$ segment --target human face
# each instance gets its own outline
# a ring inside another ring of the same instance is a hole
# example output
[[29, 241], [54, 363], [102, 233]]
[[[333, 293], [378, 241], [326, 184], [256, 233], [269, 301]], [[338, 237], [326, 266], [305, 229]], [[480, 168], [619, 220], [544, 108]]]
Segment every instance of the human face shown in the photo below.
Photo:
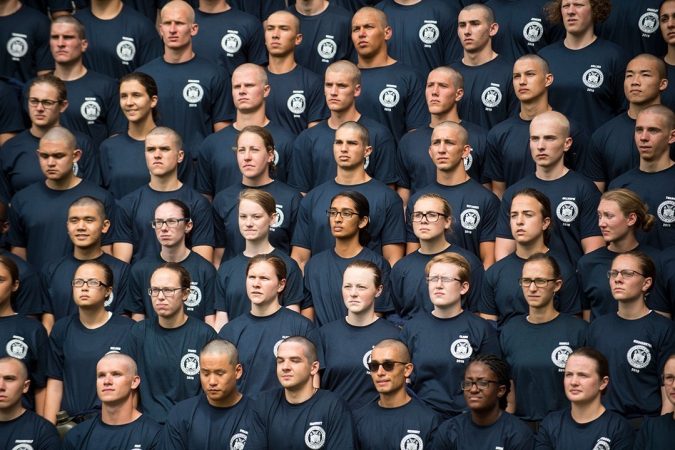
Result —
[[[405, 364], [394, 364], [393, 370], [387, 371], [380, 365], [377, 371], [371, 371], [371, 376], [376, 390], [381, 394], [395, 394], [404, 390], [406, 385], [406, 379], [412, 374], [413, 368], [412, 362]], [[381, 363], [390, 361], [393, 362], [405, 362], [403, 356], [397, 347], [393, 346], [377, 347], [372, 350], [371, 357], [371, 362]]]
[[364, 145], [360, 135], [357, 130], [351, 128], [343, 127], [336, 131], [334, 143], [334, 156], [338, 167], [347, 170], [353, 170], [359, 167], [363, 168], [366, 157], [372, 152], [372, 147]]
[[167, 4], [161, 11], [160, 18], [159, 31], [166, 48], [176, 51], [188, 48], [191, 44], [192, 37], [196, 35], [198, 30], [198, 25], [194, 23], [191, 17], [190, 7], [186, 4], [182, 4], [178, 2]]
[[[420, 222], [413, 221], [412, 223], [414, 234], [418, 239], [428, 241], [439, 238], [444, 238], [446, 231], [450, 228], [452, 221], [451, 217], [439, 216], [438, 222], [430, 222], [427, 217], [423, 217]], [[418, 200], [413, 207], [413, 213], [425, 213], [433, 212], [445, 215], [442, 204], [438, 199], [430, 198], [424, 198]]]
[[19, 280], [13, 280], [11, 275], [9, 271], [4, 264], [0, 264], [0, 307], [4, 306], [10, 302], [12, 293], [13, 293], [18, 289], [19, 285]]
[[355, 267], [348, 267], [343, 274], [342, 292], [343, 300], [350, 314], [361, 314], [365, 312], [374, 312], [374, 305], [376, 298], [382, 293], [382, 286], [375, 286], [374, 277], [372, 270]]
[[535, 282], [525, 283], [522, 287], [524, 297], [531, 309], [543, 309], [548, 307], [553, 301], [554, 296], [560, 289], [562, 285], [562, 280], [556, 279], [552, 269], [549, 264], [544, 261], [533, 261], [524, 263], [521, 278], [527, 280], [532, 280], [541, 279], [548, 280], [544, 287], [538, 287]]
[[300, 44], [302, 40], [302, 36], [296, 27], [296, 23], [292, 14], [288, 12], [281, 12], [270, 15], [265, 24], [264, 32], [265, 44], [270, 55], [275, 56], [285, 56], [294, 52], [296, 46]]
[[28, 106], [29, 115], [32, 124], [38, 127], [47, 129], [52, 127], [59, 123], [60, 114], [67, 108], [67, 101], [59, 101], [57, 89], [46, 83], [38, 83], [31, 88], [28, 94], [29, 99], [53, 101], [57, 103], [50, 107], [45, 107], [41, 102], [34, 106], [29, 101]]
[[572, 142], [571, 138], [564, 136], [562, 127], [555, 119], [538, 117], [533, 120], [530, 125], [530, 148], [532, 157], [537, 167], [546, 168], [553, 168], [563, 164], [564, 153], [570, 148]]
[[428, 74], [425, 92], [425, 97], [430, 114], [444, 114], [451, 110], [455, 105], [463, 96], [463, 89], [457, 89], [454, 84], [449, 74], [444, 69], [436, 69]]
[[133, 374], [128, 362], [121, 358], [110, 357], [112, 358], [104, 358], [98, 362], [96, 370], [97, 378], [96, 385], [98, 398], [105, 404], [112, 404], [126, 401], [131, 395], [133, 390], [139, 386], [140, 382], [140, 377]]
[[339, 112], [347, 110], [354, 105], [355, 99], [360, 93], [361, 89], [361, 85], [355, 83], [351, 75], [344, 71], [329, 70], [325, 72], [324, 93], [329, 110]]
[[66, 23], [55, 23], [51, 25], [50, 38], [50, 49], [55, 62], [61, 64], [66, 64], [81, 60], [83, 54], [87, 47], [87, 40], [79, 38], [76, 27], [74, 25]]
[[544, 231], [550, 227], [550, 218], [544, 218], [542, 212], [541, 205], [535, 198], [525, 195], [518, 195], [512, 199], [510, 214], [510, 222], [511, 232], [516, 242], [523, 245], [529, 244], [543, 238]]
[[635, 225], [636, 219], [636, 214], [632, 213], [627, 216], [621, 210], [617, 202], [610, 200], [601, 200], [597, 209], [598, 217], [598, 224], [604, 240], [609, 243], [618, 241], [626, 237], [632, 232], [631, 227]]
[[[157, 238], [162, 247], [169, 248], [173, 248], [180, 244], [184, 244], [186, 236], [191, 230], [193, 225], [191, 221], [179, 221], [175, 227], [170, 227], [165, 223], [154, 230]], [[156, 208], [153, 220], [184, 219], [184, 213], [177, 205], [170, 203], [163, 203]]]
[[433, 129], [429, 150], [429, 154], [437, 169], [443, 172], [452, 172], [458, 169], [463, 170], [464, 168], [463, 163], [464, 159], [470, 155], [471, 147], [467, 144], [460, 141], [460, 131], [453, 127], [440, 125]]
[[675, 382], [673, 382], [675, 379], [675, 358], [670, 357], [667, 361], [664, 367], [663, 374], [664, 387], [667, 397], [671, 404], [675, 405]]
[[247, 132], [241, 134], [238, 139], [238, 145], [236, 151], [237, 161], [241, 172], [244, 177], [250, 180], [254, 180], [262, 178], [269, 173], [269, 165], [274, 159], [274, 155], [273, 151], [268, 151], [262, 138], [258, 134]]
[[277, 350], [276, 363], [276, 372], [280, 383], [286, 390], [293, 391], [300, 390], [308, 385], [311, 385], [313, 375], [317, 374], [319, 367], [319, 361], [309, 362], [305, 354], [303, 345], [296, 342], [285, 342], [280, 344]]
[[330, 209], [342, 213], [350, 213], [354, 214], [349, 218], [345, 218], [341, 213], [333, 217], [329, 217], [329, 222], [331, 229], [331, 234], [337, 239], [347, 239], [358, 235], [359, 230], [367, 226], [368, 222], [368, 218], [359, 216], [357, 210], [355, 203], [350, 199], [346, 197], [336, 197], [331, 204]]
[[485, 389], [480, 390], [476, 384], [472, 384], [469, 390], [463, 390], [465, 400], [468, 407], [473, 411], [480, 412], [493, 410], [498, 408], [499, 399], [505, 395], [506, 387], [498, 384], [495, 375], [489, 367], [481, 362], [473, 362], [467, 367], [464, 377], [464, 381], [477, 381], [482, 380], [490, 382]]
[[675, 140], [675, 130], [670, 130], [664, 118], [659, 114], [648, 111], [639, 113], [636, 121], [635, 132], [635, 141], [642, 161], [649, 162], [658, 161], [663, 158], [668, 157], [670, 146]]
[[162, 291], [157, 296], [151, 297], [153, 308], [158, 317], [166, 319], [172, 319], [184, 313], [183, 310], [183, 303], [187, 298], [189, 289], [182, 289], [180, 282], [180, 277], [178, 273], [170, 269], [163, 268], [155, 271], [151, 277], [150, 282], [150, 288], [161, 288], [180, 289], [174, 291], [173, 295], [166, 296]]
[[240, 232], [246, 241], [257, 241], [262, 239], [266, 239], [269, 234], [269, 230], [277, 215], [270, 215], [256, 202], [246, 199], [242, 199], [239, 203], [238, 223]]
[[151, 175], [159, 178], [172, 175], [176, 176], [178, 164], [184, 159], [184, 153], [182, 149], [178, 149], [171, 135], [148, 135], [145, 141], [145, 154], [146, 164]]
[[383, 52], [386, 52], [386, 41], [390, 39], [392, 35], [392, 29], [388, 26], [384, 26], [376, 12], [369, 10], [363, 10], [357, 12], [352, 18], [352, 22], [351, 35], [354, 46], [359, 56], [365, 58], [371, 58]]
[[285, 284], [285, 280], [280, 280], [277, 275], [273, 265], [268, 262], [258, 262], [249, 268], [246, 278], [246, 286], [247, 294], [252, 304], [258, 306], [268, 305], [279, 301], [278, 296], [283, 291]]
[[62, 181], [74, 177], [73, 170], [73, 164], [79, 160], [80, 156], [80, 150], [70, 149], [62, 141], [41, 141], [40, 146], [37, 152], [39, 157], [40, 167], [47, 180], [58, 181]]
[[157, 96], [150, 97], [145, 87], [136, 80], [130, 80], [123, 82], [120, 86], [120, 106], [127, 120], [132, 123], [141, 121], [152, 115], [153, 108], [156, 107], [158, 99]]
[[590, 0], [563, 0], [561, 4], [561, 9], [563, 24], [567, 33], [574, 35], [579, 35], [584, 33], [593, 27], [593, 23], [592, 10]]
[[255, 111], [262, 107], [265, 99], [269, 94], [270, 88], [268, 84], [264, 84], [259, 71], [252, 67], [240, 67], [235, 70], [232, 76], [232, 95], [235, 107], [238, 111], [245, 112]]
[[109, 220], [104, 220], [96, 207], [92, 205], [84, 205], [80, 206], [74, 206], [69, 209], [67, 221], [67, 232], [74, 246], [78, 248], [85, 249], [100, 246], [102, 234], [108, 231], [110, 224]]
[[0, 411], [7, 411], [21, 403], [22, 395], [28, 392], [30, 381], [23, 378], [20, 363], [21, 362], [10, 360], [0, 362]]
[[[441, 263], [440, 262], [432, 265], [429, 271], [428, 280], [428, 288], [431, 301], [435, 308], [441, 308], [445, 309], [455, 307], [461, 308], [461, 298], [469, 291], [469, 283], [465, 281], [461, 281], [460, 274], [460, 268], [454, 264], [448, 263]], [[430, 281], [436, 279], [438, 281]], [[447, 282], [442, 279], [447, 279]]]
[[626, 97], [631, 104], [640, 105], [649, 105], [659, 98], [661, 91], [665, 90], [667, 85], [668, 79], [660, 79], [657, 67], [655, 62], [646, 58], [637, 57], [629, 62], [625, 72], [624, 85], [624, 92]]
[[665, 1], [660, 8], [660, 28], [664, 41], [669, 45], [675, 45], [675, 1]]
[[488, 24], [488, 19], [484, 10], [478, 8], [471, 10], [464, 10], [459, 13], [458, 20], [458, 35], [462, 46], [465, 52], [472, 53], [478, 53], [491, 46], [491, 38], [497, 33], [498, 27], [497, 23]]
[[[102, 286], [90, 287], [85, 282], [82, 287], [72, 287], [74, 300], [76, 304], [79, 308], [90, 308], [97, 309], [103, 306], [105, 302], [112, 292], [112, 286]], [[107, 285], [103, 269], [93, 264], [84, 264], [78, 268], [73, 276], [74, 281], [78, 279], [87, 281], [94, 280]]]
[[608, 385], [609, 381], [608, 377], [601, 379], [598, 373], [597, 362], [589, 357], [578, 355], [572, 355], [567, 360], [564, 371], [564, 385], [565, 395], [571, 403], [581, 405], [600, 400], [602, 390]]
[[530, 102], [541, 98], [546, 92], [548, 87], [553, 83], [553, 75], [545, 72], [541, 64], [534, 59], [526, 58], [515, 62], [513, 70], [513, 87], [517, 97], [522, 102]]
[[202, 388], [210, 404], [216, 406], [223, 406], [236, 396], [237, 392], [237, 381], [241, 378], [243, 371], [241, 364], [232, 365], [229, 360], [229, 356], [225, 354], [203, 353], [200, 356], [200, 380]]
[[614, 299], [621, 303], [629, 303], [638, 300], [642, 300], [652, 284], [652, 278], [641, 275], [642, 271], [637, 259], [630, 255], [618, 255], [612, 263], [611, 270], [621, 271], [628, 270], [636, 272], [632, 277], [625, 277], [620, 274], [615, 278], [610, 277], [609, 282]]

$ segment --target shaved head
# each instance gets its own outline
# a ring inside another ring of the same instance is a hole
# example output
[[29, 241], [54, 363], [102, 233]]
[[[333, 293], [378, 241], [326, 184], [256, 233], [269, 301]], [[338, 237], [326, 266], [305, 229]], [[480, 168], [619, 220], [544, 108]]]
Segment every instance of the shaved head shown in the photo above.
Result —
[[273, 21], [274, 18], [278, 18], [283, 17], [289, 19], [291, 23], [294, 28], [294, 30], [298, 35], [300, 32], [300, 20], [294, 15], [288, 11], [281, 10], [271, 14], [266, 21]]
[[176, 9], [182, 9], [187, 15], [188, 20], [190, 25], [195, 23], [195, 12], [193, 8], [186, 1], [180, 0], [171, 0], [161, 9], [160, 14], [160, 19], [166, 11]]
[[570, 125], [569, 121], [566, 116], [558, 112], [554, 111], [547, 111], [536, 116], [532, 121], [530, 127], [531, 130], [536, 128], [538, 124], [545, 121], [549, 121], [557, 124], [560, 130], [563, 137], [569, 137], [570, 133]]
[[410, 352], [406, 344], [400, 340], [396, 339], [384, 339], [377, 343], [373, 348], [373, 350], [378, 349], [390, 348], [394, 348], [396, 352], [399, 356], [399, 361], [407, 363], [411, 361], [411, 357]]
[[268, 85], [269, 83], [267, 73], [264, 68], [256, 64], [250, 63], [245, 63], [240, 65], [233, 71], [232, 76], [234, 77], [235, 74], [238, 74], [244, 71], [252, 71], [258, 76], [258, 81], [264, 85]]
[[57, 142], [62, 143], [69, 149], [74, 151], [77, 147], [76, 138], [70, 131], [65, 128], [58, 126], [59, 127], [54, 127], [47, 131], [40, 140], [40, 143], [47, 142]]
[[200, 357], [203, 355], [226, 356], [232, 366], [239, 364], [239, 358], [238, 351], [234, 344], [226, 340], [220, 339], [215, 339], [204, 346], [200, 353]]
[[361, 8], [354, 14], [353, 18], [361, 14], [373, 14], [376, 18], [379, 24], [383, 28], [389, 27], [388, 19], [385, 12], [380, 9], [368, 6], [366, 6]]
[[346, 73], [350, 75], [355, 85], [361, 83], [361, 71], [355, 64], [350, 61], [344, 60], [340, 60], [333, 63], [326, 68], [326, 73], [332, 72], [339, 73]]
[[436, 130], [441, 130], [439, 129], [445, 128], [450, 129], [456, 131], [457, 135], [458, 143], [459, 145], [463, 146], [468, 144], [468, 133], [466, 129], [458, 123], [451, 121], [445, 121], [440, 123], [434, 127], [434, 131], [432, 133], [432, 137]]
[[99, 365], [103, 361], [113, 361], [117, 363], [121, 366], [125, 368], [125, 372], [133, 376], [138, 375], [137, 365], [133, 358], [125, 354], [120, 353], [116, 352], [106, 353], [99, 361]]

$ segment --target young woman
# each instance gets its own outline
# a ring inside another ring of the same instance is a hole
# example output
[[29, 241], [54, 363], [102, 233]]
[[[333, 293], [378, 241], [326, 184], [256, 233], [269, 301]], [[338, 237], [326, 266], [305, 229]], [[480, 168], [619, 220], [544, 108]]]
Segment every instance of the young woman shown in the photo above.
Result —
[[500, 351], [496, 332], [493, 326], [464, 308], [462, 299], [470, 291], [471, 268], [467, 260], [457, 253], [448, 252], [436, 256], [426, 265], [425, 272], [429, 296], [433, 305], [432, 312], [421, 311], [406, 323], [400, 337], [409, 347], [415, 369], [411, 378], [411, 386], [420, 398], [445, 418], [451, 417], [461, 413], [467, 407], [459, 387], [465, 368], [473, 355], [487, 353], [499, 355]]
[[433, 306], [429, 296], [429, 291], [424, 278], [425, 267], [431, 259], [440, 254], [449, 252], [459, 254], [469, 262], [471, 267], [470, 291], [467, 296], [466, 308], [472, 311], [477, 307], [480, 296], [480, 289], [484, 272], [482, 263], [477, 256], [457, 245], [452, 244], [446, 239], [446, 234], [452, 232], [452, 211], [447, 201], [437, 194], [429, 193], [419, 197], [413, 206], [410, 217], [415, 235], [419, 240], [420, 248], [402, 259], [392, 268], [391, 278], [392, 298], [396, 312], [402, 319], [407, 320], [417, 313], [423, 311], [431, 311]]
[[[549, 414], [542, 422], [536, 437], [535, 449], [567, 450], [611, 448], [613, 450], [632, 450], [634, 433], [628, 421], [619, 414], [605, 408], [601, 399], [609, 385], [610, 373], [607, 360], [602, 353], [590, 347], [583, 347], [576, 350], [568, 357], [564, 372], [564, 388], [565, 394], [570, 403], [570, 407]], [[641, 450], [645, 447], [634, 447]]]
[[[675, 412], [652, 418], [648, 418], [641, 427], [636, 437], [635, 445], [635, 449], [653, 450], [666, 449], [670, 447], [675, 440]], [[664, 366], [661, 377], [666, 398], [675, 409], [675, 352], [669, 356]]]
[[384, 339], [398, 339], [400, 330], [390, 322], [377, 316], [375, 312], [375, 304], [380, 301], [383, 290], [382, 274], [380, 268], [371, 261], [355, 260], [350, 262], [344, 272], [341, 292], [347, 312], [346, 317], [331, 322], [318, 329], [318, 348], [320, 365], [323, 370], [321, 377], [321, 387], [337, 393], [349, 404], [350, 409], [354, 410], [374, 400], [378, 395], [367, 367], [373, 346]]
[[268, 254], [276, 256], [282, 259], [286, 265], [287, 276], [284, 294], [281, 298], [281, 304], [299, 312], [301, 304], [305, 301], [305, 294], [302, 282], [302, 275], [296, 263], [285, 253], [275, 248], [270, 242], [269, 237], [271, 226], [276, 222], [276, 206], [275, 199], [268, 193], [262, 190], [246, 189], [240, 193], [238, 204], [238, 222], [239, 230], [245, 241], [245, 249], [233, 258], [222, 263], [218, 270], [216, 289], [216, 330], [220, 329], [224, 324], [238, 316], [247, 313], [250, 309], [250, 304], [246, 295], [246, 278], [241, 267], [246, 267], [251, 257], [261, 254]]
[[379, 254], [366, 247], [369, 240], [368, 227], [370, 210], [367, 198], [361, 193], [354, 191], [344, 191], [331, 198], [330, 208], [326, 211], [331, 233], [335, 240], [335, 247], [316, 254], [306, 264], [304, 274], [304, 282], [312, 301], [316, 323], [320, 326], [344, 318], [347, 312], [341, 291], [344, 271], [351, 262], [358, 260], [370, 261], [378, 267], [382, 274], [383, 292], [375, 307], [375, 311], [382, 313], [393, 310], [389, 295], [389, 276], [391, 269], [388, 262]]
[[287, 266], [286, 262], [277, 256], [266, 254], [260, 254], [251, 258], [246, 266], [246, 294], [250, 303], [250, 311], [234, 319], [223, 327], [218, 334], [221, 338], [233, 343], [238, 349], [240, 362], [246, 369], [238, 382], [240, 392], [250, 395], [256, 395], [262, 391], [278, 387], [276, 372], [276, 351], [279, 344], [285, 337], [298, 335], [308, 337], [314, 326], [310, 321], [298, 313], [281, 306], [280, 297], [286, 286]]

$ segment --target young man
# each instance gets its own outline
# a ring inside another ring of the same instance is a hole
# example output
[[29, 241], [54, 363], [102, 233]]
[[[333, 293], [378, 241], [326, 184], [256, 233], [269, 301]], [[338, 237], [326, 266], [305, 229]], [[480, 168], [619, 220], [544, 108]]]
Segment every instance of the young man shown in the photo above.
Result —
[[314, 344], [306, 338], [298, 336], [292, 336], [285, 339], [279, 344], [276, 355], [277, 375], [282, 388], [267, 391], [258, 398], [254, 406], [251, 428], [246, 445], [247, 450], [273, 449], [282, 450], [302, 448], [350, 449], [356, 446], [352, 417], [345, 403], [334, 393], [314, 387], [313, 380], [320, 368]]
[[[675, 412], [652, 419], [647, 419], [641, 427], [636, 437], [635, 446], [636, 449], [654, 450], [668, 448], [675, 439]], [[675, 407], [675, 354], [671, 354], [665, 364], [661, 376], [662, 382], [668, 401]]]
[[324, 77], [324, 90], [325, 100], [331, 116], [313, 127], [302, 132], [295, 140], [289, 175], [289, 184], [305, 193], [319, 185], [334, 178], [336, 171], [336, 165], [333, 153], [333, 144], [336, 128], [348, 121], [354, 121], [368, 128], [374, 152], [366, 160], [366, 172], [375, 179], [392, 186], [399, 180], [396, 171], [396, 141], [386, 127], [363, 115], [357, 110], [355, 102], [361, 93], [361, 71], [350, 61], [339, 61], [330, 65], [326, 70]]
[[395, 339], [385, 339], [374, 346], [367, 364], [375, 387], [379, 394], [379, 400], [368, 404], [354, 412], [354, 422], [360, 447], [365, 449], [386, 448], [423, 448], [429, 444], [435, 430], [440, 423], [440, 417], [422, 401], [409, 395], [406, 386], [406, 381], [413, 372], [413, 366], [408, 348], [403, 342]]
[[244, 448], [250, 428], [251, 413], [253, 402], [237, 390], [237, 382], [243, 374], [243, 367], [239, 362], [237, 348], [229, 341], [217, 339], [210, 342], [201, 350], [199, 359], [200, 371], [200, 380], [203, 394], [180, 402], [171, 409], [162, 434], [161, 448], [167, 450], [182, 450], [192, 448], [207, 450], [215, 450], [222, 447], [224, 443], [230, 443], [230, 448], [237, 449]]
[[464, 50], [462, 59], [450, 66], [463, 74], [465, 85], [465, 101], [459, 104], [460, 116], [487, 129], [506, 119], [516, 110], [517, 100], [512, 85], [512, 63], [496, 53], [492, 47], [492, 39], [498, 31], [499, 27], [490, 8], [482, 4], [472, 4], [461, 10], [458, 16], [458, 37]]
[[138, 374], [137, 366], [133, 359], [126, 355], [119, 353], [109, 353], [100, 359], [96, 367], [96, 388], [97, 396], [101, 403], [101, 413], [77, 425], [67, 433], [64, 442], [64, 450], [92, 450], [99, 449], [103, 441], [108, 448], [122, 449], [127, 448], [151, 449], [158, 445], [162, 427], [136, 409], [139, 387], [142, 381]]
[[[660, 19], [660, 27], [662, 36], [667, 45], [667, 52], [663, 58], [664, 62], [666, 63], [668, 79], [675, 79], [675, 0], [664, 0], [661, 4], [659, 11]], [[672, 109], [675, 108], [675, 83], [669, 83], [665, 90], [661, 96], [662, 103]]]

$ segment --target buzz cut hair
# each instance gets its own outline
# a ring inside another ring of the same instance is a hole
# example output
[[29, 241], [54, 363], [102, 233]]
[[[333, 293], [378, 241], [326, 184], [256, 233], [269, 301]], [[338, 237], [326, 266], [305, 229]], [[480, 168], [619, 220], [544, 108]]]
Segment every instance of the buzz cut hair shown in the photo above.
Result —
[[162, 126], [158, 126], [154, 128], [147, 134], [146, 139], [150, 136], [170, 136], [173, 142], [176, 147], [176, 150], [183, 150], [183, 141], [179, 133], [171, 128]]
[[226, 356], [230, 365], [235, 366], [239, 364], [239, 356], [238, 351], [235, 345], [229, 341], [222, 339], [214, 339], [205, 345], [200, 352], [200, 356], [206, 354], [220, 356]]

